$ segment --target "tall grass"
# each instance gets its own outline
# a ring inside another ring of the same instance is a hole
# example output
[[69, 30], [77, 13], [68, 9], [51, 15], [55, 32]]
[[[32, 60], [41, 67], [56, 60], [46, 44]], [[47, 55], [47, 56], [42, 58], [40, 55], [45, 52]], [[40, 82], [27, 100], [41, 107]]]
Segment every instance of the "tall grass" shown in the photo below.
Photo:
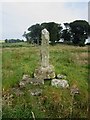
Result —
[[36, 86], [27, 85], [27, 87], [21, 91], [25, 94], [17, 97], [13, 91], [12, 92], [12, 87], [15, 87], [19, 82], [22, 78], [23, 74], [29, 74], [32, 78], [35, 68], [40, 65], [40, 46], [36, 46], [32, 47], [33, 46], [21, 47], [4, 47], [2, 50], [2, 83], [4, 91], [4, 92], [9, 93], [14, 95], [14, 97], [11, 107], [6, 104], [3, 105], [3, 117], [7, 116], [13, 118], [11, 117], [18, 118], [22, 117], [27, 118], [32, 118], [31, 110], [32, 111], [33, 111], [35, 115], [36, 118], [42, 118], [47, 117], [51, 118], [70, 117], [71, 115], [70, 111], [71, 107], [72, 97], [70, 94], [70, 89], [73, 85], [79, 86], [78, 87], [80, 91], [80, 95], [75, 96], [74, 101], [75, 105], [73, 107], [73, 113], [74, 113], [72, 117], [87, 117], [87, 113], [88, 95], [88, 48], [86, 47], [82, 47], [63, 45], [58, 45], [54, 46], [50, 46], [49, 48], [50, 56], [50, 64], [54, 65], [56, 74], [62, 74], [66, 75], [68, 82], [69, 80], [70, 87], [69, 89], [64, 89], [52, 87], [50, 84], [50, 81], [45, 81], [45, 85], [44, 86], [40, 86], [42, 90], [43, 88], [43, 93], [40, 97], [31, 96], [29, 92], [29, 89], [35, 88]]

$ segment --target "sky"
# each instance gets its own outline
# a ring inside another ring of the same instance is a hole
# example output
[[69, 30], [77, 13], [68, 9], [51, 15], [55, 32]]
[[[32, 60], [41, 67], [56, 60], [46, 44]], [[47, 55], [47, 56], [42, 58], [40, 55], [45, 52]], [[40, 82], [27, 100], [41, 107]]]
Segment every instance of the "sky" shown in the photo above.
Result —
[[23, 39], [22, 34], [23, 36], [24, 31], [27, 31], [28, 27], [37, 23], [40, 23], [38, 24], [45, 22], [53, 22], [51, 21], [58, 23], [72, 22], [76, 20], [84, 20], [88, 21], [88, 2], [4, 2], [0, 4], [0, 34], [0, 40], [15, 38], [14, 39], [20, 38], [18, 39]]

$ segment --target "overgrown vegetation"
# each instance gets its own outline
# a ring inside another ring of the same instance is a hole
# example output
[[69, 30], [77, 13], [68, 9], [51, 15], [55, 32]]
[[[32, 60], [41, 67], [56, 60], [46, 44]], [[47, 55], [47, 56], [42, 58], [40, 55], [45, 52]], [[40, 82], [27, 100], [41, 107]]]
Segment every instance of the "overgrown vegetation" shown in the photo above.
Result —
[[[2, 76], [3, 104], [3, 109], [2, 117], [5, 118], [33, 118], [32, 113], [33, 112], [35, 116], [35, 118], [81, 118], [87, 118], [88, 106], [88, 49], [86, 45], [86, 47], [82, 47], [65, 45], [58, 45], [54, 46], [50, 46], [50, 63], [54, 65], [55, 67], [56, 74], [61, 74], [66, 75], [68, 82], [69, 80], [70, 87], [67, 89], [57, 88], [53, 87], [50, 85], [50, 81], [45, 81], [45, 85], [37, 86], [27, 85], [24, 89], [20, 89], [18, 85], [19, 82], [22, 78], [23, 74], [28, 74], [32, 77], [33, 77], [33, 73], [36, 67], [40, 65], [40, 56], [39, 52], [40, 50], [40, 46], [34, 46], [5, 47], [5, 45], [2, 49]], [[32, 89], [37, 88], [35, 87], [40, 88], [44, 91], [43, 92], [41, 96], [31, 96], [30, 91]], [[80, 93], [75, 95], [73, 99], [72, 96], [70, 92], [70, 89], [76, 85], [79, 89]]]

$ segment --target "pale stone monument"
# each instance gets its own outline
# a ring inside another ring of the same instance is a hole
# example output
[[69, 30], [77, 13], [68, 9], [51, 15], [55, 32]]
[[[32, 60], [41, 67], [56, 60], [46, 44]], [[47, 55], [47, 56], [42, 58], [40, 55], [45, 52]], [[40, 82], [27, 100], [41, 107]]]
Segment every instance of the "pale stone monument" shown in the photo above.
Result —
[[50, 65], [49, 62], [49, 31], [48, 33], [47, 29], [43, 29], [41, 32], [41, 40], [42, 38], [41, 47], [41, 66], [39, 68], [35, 69], [34, 76], [35, 78], [40, 79], [50, 79], [55, 78], [55, 73], [54, 66]]
[[49, 65], [49, 32], [45, 29], [43, 29], [42, 32], [42, 37], [41, 35], [42, 40], [41, 47], [42, 45], [41, 52], [41, 62], [42, 62], [41, 66], [44, 67], [48, 67]]

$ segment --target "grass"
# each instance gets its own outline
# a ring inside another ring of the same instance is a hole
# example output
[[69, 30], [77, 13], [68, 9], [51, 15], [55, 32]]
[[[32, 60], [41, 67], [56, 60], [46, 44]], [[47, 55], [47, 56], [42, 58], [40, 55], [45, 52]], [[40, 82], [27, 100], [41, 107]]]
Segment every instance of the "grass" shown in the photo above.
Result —
[[[32, 111], [33, 111], [35, 115], [36, 118], [55, 118], [76, 117], [85, 118], [87, 117], [88, 97], [88, 50], [87, 46], [83, 47], [64, 45], [49, 46], [50, 58], [50, 64], [54, 65], [56, 74], [61, 74], [66, 75], [70, 85], [69, 89], [64, 89], [52, 87], [50, 84], [50, 81], [45, 81], [45, 85], [39, 86], [42, 90], [43, 90], [43, 94], [40, 96], [32, 96], [30, 95], [30, 91], [33, 87], [33, 89], [38, 88], [38, 86], [26, 85], [28, 86], [21, 90], [18, 89], [17, 85], [22, 78], [23, 74], [29, 74], [32, 78], [35, 68], [40, 65], [40, 56], [39, 52], [40, 50], [40, 46], [36, 46], [26, 45], [26, 42], [24, 46], [24, 43], [23, 46], [18, 46], [17, 44], [9, 45], [8, 46], [3, 44], [2, 53], [2, 80], [3, 96], [13, 95], [13, 98], [9, 98], [9, 100], [3, 100], [3, 117], [4, 119], [7, 115], [7, 118], [32, 118], [31, 110]], [[72, 115], [70, 111], [71, 109], [72, 97], [70, 94], [70, 88], [74, 85], [78, 86], [80, 93], [79, 95], [75, 95], [74, 100], [73, 110], [73, 114]], [[18, 96], [18, 91], [24, 93]], [[15, 90], [12, 89], [15, 88]]]
[[5, 47], [13, 48], [14, 47], [26, 47], [35, 46], [30, 44], [29, 44], [25, 42], [12, 43], [8, 43], [0, 42], [0, 47], [2, 44], [3, 49]]

